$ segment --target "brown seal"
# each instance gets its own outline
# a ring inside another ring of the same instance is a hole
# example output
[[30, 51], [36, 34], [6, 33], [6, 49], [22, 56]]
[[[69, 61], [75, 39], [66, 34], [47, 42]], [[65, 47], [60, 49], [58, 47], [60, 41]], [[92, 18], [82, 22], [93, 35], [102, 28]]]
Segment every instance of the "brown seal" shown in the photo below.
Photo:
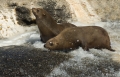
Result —
[[41, 34], [41, 36], [40, 36], [43, 42], [45, 42], [51, 38], [52, 38], [57, 35], [63, 30], [66, 28], [71, 27], [75, 27], [75, 25], [69, 23], [57, 24], [55, 21], [47, 11], [41, 8], [32, 8], [32, 11], [36, 18], [36, 22], [39, 28], [39, 30]]
[[51, 40], [48, 40], [44, 46], [46, 48], [50, 50], [64, 50], [75, 49], [79, 47], [80, 46], [85, 50], [89, 51], [89, 47], [90, 48], [100, 49], [105, 48], [109, 50], [113, 51], [115, 50], [111, 49], [110, 43], [110, 39], [107, 32], [104, 29], [100, 27], [94, 26], [87, 26], [85, 27], [73, 27], [65, 29], [59, 34], [55, 37], [50, 39]]

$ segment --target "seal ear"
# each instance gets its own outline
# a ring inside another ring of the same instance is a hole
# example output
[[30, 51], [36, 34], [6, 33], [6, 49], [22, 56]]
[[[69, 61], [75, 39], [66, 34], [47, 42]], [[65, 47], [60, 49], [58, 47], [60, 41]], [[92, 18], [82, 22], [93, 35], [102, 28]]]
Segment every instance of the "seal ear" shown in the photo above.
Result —
[[58, 41], [56, 44], [59, 45]]

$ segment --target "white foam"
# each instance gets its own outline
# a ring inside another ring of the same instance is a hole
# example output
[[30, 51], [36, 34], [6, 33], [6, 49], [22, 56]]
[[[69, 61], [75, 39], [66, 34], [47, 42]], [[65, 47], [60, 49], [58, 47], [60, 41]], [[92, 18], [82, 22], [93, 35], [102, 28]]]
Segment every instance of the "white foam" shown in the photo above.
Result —
[[57, 77], [57, 76], [64, 77], [70, 77], [66, 72], [66, 71], [59, 68], [55, 68], [50, 75], [46, 76], [47, 77], [54, 77], [52, 76]]
[[0, 47], [4, 46], [15, 45], [20, 45], [26, 43], [29, 38], [30, 35], [36, 32], [26, 32], [28, 33], [20, 34], [17, 36], [11, 37], [13, 38], [4, 39], [0, 40], [1, 44], [0, 42]]
[[120, 77], [120, 71], [115, 73], [116, 75], [116, 77]]
[[72, 21], [71, 23], [77, 26], [90, 26], [94, 24], [88, 24], [82, 23], [78, 21]]
[[77, 60], [78, 58], [79, 56], [79, 60], [81, 58], [88, 57], [92, 59], [94, 58], [93, 54], [89, 54], [88, 51], [84, 51], [81, 47], [78, 49], [74, 50], [71, 52], [69, 53], [73, 55], [72, 56], [76, 57]]
[[44, 43], [40, 42], [41, 41], [37, 41], [32, 45], [36, 48], [44, 48]]

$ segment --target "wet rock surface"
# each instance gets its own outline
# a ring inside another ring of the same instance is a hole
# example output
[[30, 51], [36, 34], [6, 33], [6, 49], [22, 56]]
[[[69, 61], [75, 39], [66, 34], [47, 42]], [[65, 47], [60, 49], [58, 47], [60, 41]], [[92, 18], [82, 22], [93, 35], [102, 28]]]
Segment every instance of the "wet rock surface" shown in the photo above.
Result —
[[0, 50], [0, 77], [43, 77], [51, 72], [54, 68], [55, 67], [61, 63], [62, 62], [69, 59], [71, 57], [65, 54], [53, 52], [50, 52], [39, 49], [31, 48], [33, 47], [23, 46], [9, 46], [7, 47], [1, 47]]
[[41, 1], [43, 0], [40, 0], [40, 2], [39, 0], [37, 4], [47, 11], [49, 11], [47, 12], [51, 14], [51, 15], [57, 23], [60, 23], [67, 22], [67, 18], [68, 19], [72, 18], [72, 16], [70, 12], [70, 8], [67, 6], [69, 6], [67, 2], [64, 0], [59, 1], [57, 0], [48, 0], [50, 1], [46, 0]]
[[7, 3], [8, 7], [7, 8], [11, 9], [15, 9], [16, 13], [16, 19], [18, 22], [18, 24], [25, 26], [29, 26], [36, 23], [35, 20], [36, 19], [32, 16], [31, 12], [32, 14], [31, 9], [34, 8], [41, 8], [45, 9], [49, 14], [50, 12], [50, 14], [54, 19], [57, 23], [63, 23], [69, 21], [67, 20], [72, 18], [72, 17], [69, 6], [67, 2], [63, 0], [60, 1], [56, 0], [48, 0], [50, 1], [46, 0], [36, 0], [35, 2], [35, 0], [30, 3], [29, 1], [23, 2], [25, 1], [21, 2], [17, 2], [17, 0], [13, 1], [11, 1]]
[[[101, 51], [101, 52], [96, 51], [92, 50], [89, 52], [83, 51], [85, 52], [79, 51], [82, 52], [81, 56], [78, 51], [79, 56], [70, 56], [74, 51], [67, 53], [61, 52], [47, 51], [39, 48], [35, 48], [29, 45], [24, 45], [20, 46], [12, 46], [0, 47], [0, 77], [98, 77], [96, 76], [105, 77], [119, 77], [120, 63], [113, 61], [111, 57], [110, 57], [111, 55]], [[82, 57], [83, 55], [82, 56], [83, 52], [87, 56]], [[91, 54], [91, 58], [90, 56]]]
[[22, 6], [18, 6], [15, 8], [16, 14], [17, 19], [15, 19], [19, 22], [17, 23], [24, 26], [28, 25], [28, 26], [32, 24], [36, 24], [36, 23], [35, 19], [32, 19], [31, 17], [31, 13], [30, 9], [27, 8]]

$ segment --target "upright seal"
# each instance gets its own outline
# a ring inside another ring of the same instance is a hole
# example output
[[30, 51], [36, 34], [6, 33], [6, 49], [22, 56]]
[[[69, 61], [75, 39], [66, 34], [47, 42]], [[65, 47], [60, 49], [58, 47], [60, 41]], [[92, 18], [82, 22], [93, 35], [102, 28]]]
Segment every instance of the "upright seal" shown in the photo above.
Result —
[[51, 38], [52, 38], [57, 35], [63, 30], [66, 28], [71, 27], [75, 27], [75, 25], [69, 23], [57, 24], [56, 22], [47, 11], [41, 8], [32, 8], [32, 11], [36, 18], [36, 22], [38, 26], [39, 30], [41, 34], [41, 36], [40, 36], [43, 42], [45, 42]]

